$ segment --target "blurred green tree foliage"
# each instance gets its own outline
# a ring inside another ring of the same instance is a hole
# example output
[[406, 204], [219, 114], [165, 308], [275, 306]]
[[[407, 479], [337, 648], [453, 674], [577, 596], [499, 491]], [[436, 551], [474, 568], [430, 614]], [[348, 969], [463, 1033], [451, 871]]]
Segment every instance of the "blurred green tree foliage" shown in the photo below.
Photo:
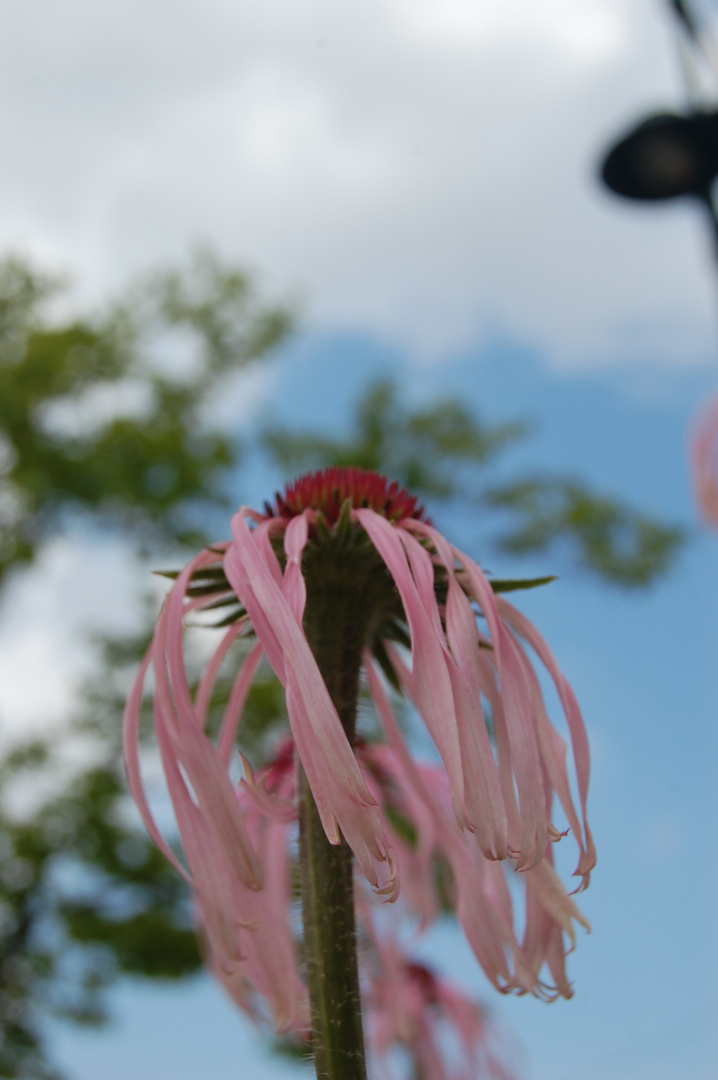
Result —
[[[46, 542], [63, 530], [118, 534], [139, 551], [202, 545], [206, 540], [201, 524], [210, 510], [227, 504], [227, 477], [239, 462], [241, 443], [207, 419], [213, 399], [227, 390], [230, 380], [283, 339], [293, 323], [289, 310], [260, 304], [246, 275], [202, 252], [184, 268], [146, 277], [103, 317], [68, 318], [62, 282], [15, 258], [0, 263], [0, 581], [31, 567]], [[120, 731], [122, 674], [147, 644], [144, 627], [134, 641], [105, 642], [104, 659], [72, 738], [82, 737], [85, 769], [68, 767], [64, 752], [67, 735], [8, 749], [0, 766], [0, 1076], [45, 1080], [59, 1076], [46, 1051], [42, 1020], [44, 1013], [86, 1024], [105, 1020], [104, 989], [120, 974], [177, 979], [198, 970], [200, 962], [185, 885], [127, 814]], [[48, 792], [22, 811], [16, 793]]]
[[238, 444], [203, 417], [203, 411], [226, 379], [263, 355], [287, 334], [292, 316], [284, 309], [259, 306], [244, 273], [221, 267], [211, 255], [202, 252], [184, 272], [169, 271], [146, 278], [103, 318], [66, 320], [52, 315], [62, 297], [61, 282], [14, 258], [0, 264], [0, 570], [32, 560], [44, 538], [56, 532], [72, 512], [89, 514], [95, 520], [146, 540], [193, 544], [201, 541], [201, 505], [227, 502], [222, 486], [238, 458]]
[[385, 472], [437, 506], [458, 500], [496, 521], [492, 547], [514, 554], [544, 552], [556, 545], [567, 546], [571, 556], [582, 568], [624, 587], [645, 587], [667, 569], [685, 537], [682, 529], [660, 523], [610, 497], [593, 492], [583, 481], [564, 475], [520, 476], [498, 484], [492, 480], [499, 452], [531, 434], [527, 424], [516, 422], [496, 425], [481, 421], [459, 401], [451, 399], [412, 411], [403, 406], [397, 386], [390, 379], [374, 383], [356, 407], [353, 432], [339, 439], [272, 428], [264, 432], [264, 444], [289, 474], [330, 465], [352, 465]]
[[[142, 279], [106, 316], [92, 318], [69, 317], [61, 283], [17, 258], [0, 263], [0, 576], [29, 571], [46, 542], [62, 530], [92, 527], [99, 539], [107, 529], [166, 564], [167, 550], [195, 548], [208, 540], [203, 527], [210, 510], [235, 503], [228, 486], [236, 484], [242, 446], [235, 433], [222, 430], [211, 407], [234, 377], [281, 342], [292, 326], [291, 312], [259, 303], [247, 277], [204, 252], [183, 268]], [[85, 767], [69, 769], [63, 761], [64, 735], [9, 749], [0, 765], [0, 1077], [51, 1080], [59, 1076], [44, 1041], [43, 1016], [53, 1015], [77, 1022], [100, 1023], [106, 1016], [105, 990], [119, 975], [179, 979], [196, 971], [200, 963], [185, 886], [127, 812], [118, 723], [128, 679], [146, 645], [155, 613], [148, 610], [134, 638], [107, 638], [73, 732], [85, 739]], [[358, 401], [353, 431], [340, 440], [276, 428], [263, 434], [263, 446], [288, 475], [329, 463], [379, 469], [407, 484], [432, 506], [463, 499], [465, 511], [488, 510], [508, 524], [497, 543], [513, 552], [542, 551], [558, 540], [570, 542], [583, 565], [622, 585], [646, 584], [668, 567], [681, 535], [589, 490], [579, 482], [561, 477], [523, 478], [499, 485], [489, 483], [497, 454], [526, 433], [522, 424], [487, 425], [453, 399], [415, 410], [405, 408], [396, 385], [379, 381]], [[281, 696], [270, 674], [252, 691], [243, 728], [244, 747], [260, 761], [265, 735], [283, 713]], [[28, 809], [15, 795], [26, 790], [36, 793]]]

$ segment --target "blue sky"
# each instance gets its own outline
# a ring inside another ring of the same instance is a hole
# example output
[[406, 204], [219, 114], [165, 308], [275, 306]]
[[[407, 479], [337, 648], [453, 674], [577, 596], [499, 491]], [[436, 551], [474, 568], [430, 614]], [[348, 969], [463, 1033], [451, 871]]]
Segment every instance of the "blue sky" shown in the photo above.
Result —
[[[649, 110], [682, 106], [684, 97], [665, 6], [654, 0], [325, 0], [203, 0], [104, 0], [34, 0], [0, 10], [1, 245], [72, 273], [79, 302], [99, 302], [138, 272], [181, 257], [199, 240], [255, 271], [265, 295], [293, 298], [303, 312], [303, 330], [280, 355], [239, 382], [220, 410], [230, 429], [252, 429], [265, 415], [338, 429], [369, 378], [393, 373], [412, 403], [454, 393], [492, 420], [526, 417], [536, 422], [536, 436], [506, 454], [510, 466], [567, 469], [648, 512], [691, 525], [692, 537], [672, 573], [647, 593], [622, 593], [581, 573], [560, 555], [491, 566], [511, 573], [558, 572], [561, 580], [521, 602], [551, 644], [584, 709], [595, 758], [589, 809], [600, 861], [583, 906], [594, 927], [570, 960], [577, 996], [551, 1006], [493, 996], [457, 936], [444, 929], [426, 948], [483, 997], [524, 1048], [526, 1080], [714, 1080], [716, 1053], [716, 841], [718, 537], [696, 527], [685, 462], [685, 431], [694, 409], [718, 384], [716, 285], [707, 231], [692, 206], [638, 208], [612, 200], [597, 187], [595, 162], [609, 140]], [[213, 1077], [289, 1080], [297, 1071], [262, 1056], [261, 1044], [208, 980], [183, 988], [152, 992], [128, 983], [115, 994], [115, 1025], [95, 1033], [56, 1028], [54, 1043], [73, 1080]], [[87, 664], [80, 631], [103, 624], [95, 600], [109, 581], [117, 590], [117, 619], [130, 626], [137, 575], [127, 552], [68, 543], [50, 544], [34, 576], [18, 585], [12, 626], [0, 611], [0, 713], [30, 726], [65, 706]], [[282, 479], [252, 458], [238, 485], [243, 496], [259, 501]], [[441, 524], [474, 551], [483, 525], [464, 519]], [[22, 677], [23, 666], [40, 657], [46, 676], [41, 687]], [[93, 587], [81, 593], [77, 583], [91, 571]]]

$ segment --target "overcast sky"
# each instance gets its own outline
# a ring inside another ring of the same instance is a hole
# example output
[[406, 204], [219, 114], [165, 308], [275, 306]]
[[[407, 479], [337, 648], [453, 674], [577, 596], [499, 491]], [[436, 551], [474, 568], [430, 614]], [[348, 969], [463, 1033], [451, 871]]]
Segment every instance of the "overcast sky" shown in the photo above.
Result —
[[226, 255], [259, 269], [266, 283], [303, 296], [306, 317], [321, 326], [356, 325], [410, 344], [417, 359], [440, 357], [447, 346], [466, 343], [497, 329], [539, 344], [552, 365], [600, 365], [635, 360], [699, 365], [712, 355], [714, 327], [708, 246], [692, 207], [636, 210], [604, 196], [595, 180], [596, 160], [607, 141], [646, 110], [681, 104], [682, 88], [674, 41], [661, 0], [360, 0], [202, 0], [6, 0], [0, 12], [0, 243], [32, 251], [74, 271], [80, 289], [97, 295], [158, 260], [179, 258], [193, 241], [211, 241]]
[[[452, 391], [494, 419], [529, 414], [544, 425], [523, 464], [568, 467], [664, 519], [693, 520], [684, 461], [684, 427], [702, 396], [718, 384], [716, 282], [706, 226], [694, 206], [635, 207], [610, 198], [596, 183], [597, 160], [609, 142], [648, 111], [682, 107], [685, 100], [673, 35], [661, 0], [160, 0], [6, 0], [0, 7], [0, 252], [13, 247], [74, 275], [80, 300], [101, 301], [142, 270], [184, 257], [192, 243], [209, 242], [225, 257], [257, 271], [265, 296], [298, 298], [305, 329], [292, 347], [245, 386], [244, 410], [271, 407], [293, 421], [346, 423], [353, 400], [370, 375], [393, 372], [417, 401]], [[715, 840], [717, 543], [704, 533], [668, 580], [646, 597], [627, 597], [542, 561], [529, 571], [562, 573], [562, 583], [523, 605], [549, 639], [585, 710], [595, 761], [591, 807], [600, 863], [585, 906], [596, 929], [570, 960], [579, 991], [575, 1000], [547, 1009], [532, 1001], [495, 1002], [456, 937], [434, 947], [495, 1009], [525, 1047], [528, 1080], [715, 1080], [718, 946], [715, 930]], [[82, 626], [97, 626], [108, 610], [127, 625], [137, 581], [126, 550], [96, 548], [87, 540], [49, 544], [36, 572], [7, 595], [0, 623], [0, 719], [37, 725], [61, 709], [88, 660], [77, 644]], [[57, 1047], [74, 1080], [164, 1079], [269, 1080], [270, 1073], [228, 1005], [206, 984], [164, 996], [123, 991], [115, 1029], [81, 1037], [68, 1028], [57, 1033]], [[275, 1061], [277, 1078], [294, 1074]]]

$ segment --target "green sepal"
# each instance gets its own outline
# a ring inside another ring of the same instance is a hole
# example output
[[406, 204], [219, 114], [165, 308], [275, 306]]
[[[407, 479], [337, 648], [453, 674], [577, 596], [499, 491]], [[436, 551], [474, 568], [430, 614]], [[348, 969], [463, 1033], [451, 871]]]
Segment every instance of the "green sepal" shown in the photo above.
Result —
[[418, 832], [416, 827], [409, 819], [402, 815], [393, 807], [389, 804], [386, 804], [384, 811], [389, 822], [393, 829], [408, 846], [415, 850], [418, 843]]
[[524, 579], [489, 579], [489, 583], [492, 589], [496, 593], [502, 593], [534, 588], [545, 585], [557, 580], [557, 575], [550, 575], [536, 578]]
[[[191, 580], [210, 579], [222, 579], [226, 580], [226, 576], [223, 567], [218, 566], [195, 570], [191, 576]], [[174, 580], [178, 578], [181, 571], [173, 570], [156, 570], [152, 573], [157, 576], [162, 576]]]
[[400, 693], [402, 689], [397, 675], [390, 660], [383, 643], [380, 639], [376, 638], [373, 642], [371, 648], [372, 653], [387, 680], [394, 690]]
[[332, 535], [324, 515], [321, 511], [318, 511], [316, 517], [317, 534], [319, 543], [323, 544], [327, 544], [331, 541]]
[[246, 614], [245, 610], [234, 593], [231, 593], [231, 595], [223, 596], [212, 602], [203, 606], [201, 610], [204, 611], [208, 611], [231, 605], [241, 608], [242, 613]]
[[230, 593], [234, 594], [232, 589], [228, 582], [224, 580], [206, 584], [189, 585], [186, 591], [186, 596], [193, 597], [211, 596], [219, 593]]
[[[191, 576], [189, 585], [186, 591], [186, 595], [192, 597], [210, 596], [216, 593], [225, 592], [229, 593], [233, 591], [226, 577], [223, 567], [211, 567], [195, 571]], [[160, 571], [152, 572], [157, 576], [162, 576], [175, 581], [179, 575], [179, 571]]]
[[333, 534], [335, 538], [342, 546], [346, 545], [351, 536], [352, 530], [352, 522], [351, 517], [352, 503], [350, 498], [346, 498], [342, 505], [340, 513], [333, 530]]
[[208, 629], [217, 629], [229, 627], [231, 625], [246, 616], [246, 611], [240, 607], [234, 612], [232, 612], [223, 619], [217, 622], [204, 624]]
[[379, 636], [382, 640], [389, 641], [394, 641], [410, 650], [412, 645], [410, 634], [406, 625], [397, 619], [391, 619], [384, 622], [379, 631]]

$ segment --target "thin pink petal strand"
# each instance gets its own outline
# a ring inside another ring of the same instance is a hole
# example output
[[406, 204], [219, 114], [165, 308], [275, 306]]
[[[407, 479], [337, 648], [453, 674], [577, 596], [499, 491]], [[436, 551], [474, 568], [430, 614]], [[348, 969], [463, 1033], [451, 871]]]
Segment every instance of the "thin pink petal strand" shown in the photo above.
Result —
[[124, 729], [124, 749], [127, 775], [131, 793], [137, 805], [146, 828], [157, 846], [185, 880], [191, 883], [191, 878], [169, 847], [159, 830], [149, 807], [142, 780], [139, 759], [139, 726], [141, 711], [143, 686], [148, 668], [153, 658], [154, 643], [149, 649], [143, 661], [125, 706], [123, 725]]
[[252, 648], [246, 657], [234, 682], [226, 708], [221, 727], [218, 742], [218, 750], [220, 758], [226, 768], [229, 763], [232, 749], [234, 745], [242, 714], [255, 674], [264, 654], [261, 644], [257, 643]]
[[297, 807], [294, 798], [290, 801], [280, 798], [273, 793], [268, 792], [264, 784], [257, 781], [251, 765], [244, 755], [241, 755], [244, 767], [245, 774], [240, 782], [240, 786], [255, 805], [257, 810], [270, 820], [278, 824], [288, 824], [297, 819]]
[[527, 889], [534, 894], [542, 907], [560, 929], [570, 939], [572, 947], [576, 944], [572, 920], [581, 924], [588, 932], [592, 928], [564, 887], [549, 860], [545, 858], [539, 865], [526, 873]]
[[445, 646], [445, 639], [435, 593], [434, 568], [431, 556], [427, 550], [419, 543], [409, 531], [400, 527], [394, 531], [405, 549], [414, 582], [425, 613], [431, 624], [438, 640]]
[[696, 501], [704, 521], [714, 527], [718, 526], [718, 396], [715, 396], [706, 404], [694, 423], [690, 441], [690, 459], [693, 483]]
[[246, 619], [242, 619], [230, 626], [224, 635], [221, 644], [216, 650], [202, 675], [195, 698], [195, 707], [200, 727], [205, 727], [207, 711], [219, 670], [230, 648], [246, 624]]
[[203, 814], [212, 822], [216, 837], [224, 848], [227, 859], [245, 884], [255, 887], [261, 882], [261, 870], [248, 839], [233, 787], [219, 754], [199, 726], [187, 684], [182, 655], [182, 607], [175, 602], [177, 593], [186, 587], [189, 577], [184, 570], [175, 583], [158, 623], [155, 639], [159, 655], [167, 658], [167, 664], [155, 664], [155, 714], [159, 738], [160, 728], [167, 732], [172, 751], [185, 770]]
[[[292, 928], [291, 909], [292, 903], [289, 852], [294, 836], [293, 823], [296, 819], [296, 768], [293, 755], [286, 742], [280, 746], [275, 760], [256, 777], [245, 762], [253, 790], [243, 786], [239, 793], [239, 801], [246, 819], [249, 834], [261, 860], [264, 872], [264, 889], [248, 898], [254, 906], [255, 933], [245, 939], [246, 961], [243, 974], [238, 970], [225, 983], [243, 1008], [247, 1006], [245, 980], [249, 978], [254, 988], [270, 1002], [278, 1030], [306, 1031], [309, 1022], [306, 990], [300, 976]], [[272, 814], [266, 815], [254, 797], [260, 788], [266, 800], [272, 800]], [[283, 814], [280, 821], [275, 812], [278, 805], [291, 809], [291, 816]]]
[[[419, 919], [421, 929], [426, 929], [436, 918], [440, 911], [435, 887], [433, 853], [438, 844], [437, 832], [430, 811], [421, 799], [416, 796], [410, 785], [405, 783], [403, 771], [390, 748], [384, 744], [366, 744], [360, 748], [359, 760], [368, 784], [378, 803], [393, 844], [404, 907]], [[414, 827], [416, 835], [414, 843], [409, 843], [406, 836], [395, 827], [389, 808], [399, 811]]]
[[282, 591], [297, 622], [301, 625], [306, 603], [306, 584], [301, 570], [302, 555], [308, 539], [308, 525], [306, 513], [290, 520], [285, 533], [284, 545], [287, 562], [282, 585]]
[[264, 563], [278, 587], [282, 588], [282, 572], [280, 564], [271, 542], [272, 533], [281, 535], [285, 524], [271, 519], [267, 521], [261, 521], [253, 532], [254, 541]]
[[[186, 589], [194, 571], [217, 561], [216, 554], [202, 553], [179, 575], [160, 616], [153, 645], [144, 662], [128, 702], [125, 719], [128, 771], [131, 787], [150, 832], [170, 860], [194, 885], [213, 964], [220, 977], [250, 1009], [247, 989], [249, 982], [270, 1003], [279, 1030], [307, 1025], [306, 993], [299, 975], [287, 918], [288, 890], [278, 881], [277, 848], [262, 839], [262, 829], [253, 836], [265, 856], [259, 859], [245, 827], [245, 816], [225, 769], [243, 705], [263, 651], [260, 644], [253, 647], [239, 673], [225, 715], [221, 737], [222, 753], [214, 748], [201, 729], [219, 667], [241, 627], [232, 627], [222, 640], [207, 669], [195, 702], [189, 693], [182, 654], [182, 623], [184, 614], [201, 606], [202, 601], [186, 599]], [[178, 864], [153, 822], [141, 784], [137, 748], [137, 734], [143, 682], [151, 661], [155, 668], [155, 722], [159, 749], [191, 876]], [[266, 805], [277, 817], [280, 806], [285, 822], [296, 817], [296, 808], [266, 793]], [[283, 873], [286, 879], [286, 837], [283, 831], [281, 839]], [[273, 876], [259, 893], [263, 870]], [[273, 941], [270, 950], [262, 943], [262, 936]], [[265, 829], [286, 829], [286, 825], [269, 825]]]
[[[229, 547], [224, 558], [224, 567], [225, 573], [236, 594], [247, 611], [254, 630], [274, 671], [282, 685], [286, 685], [286, 674], [284, 670], [284, 656], [270, 619], [265, 612], [261, 599], [255, 595], [254, 584], [256, 575], [273, 578], [251, 540], [251, 534], [245, 522], [245, 507], [232, 520], [232, 527], [240, 542]], [[249, 566], [245, 568], [245, 563], [238, 553], [244, 550], [251, 559]]]

